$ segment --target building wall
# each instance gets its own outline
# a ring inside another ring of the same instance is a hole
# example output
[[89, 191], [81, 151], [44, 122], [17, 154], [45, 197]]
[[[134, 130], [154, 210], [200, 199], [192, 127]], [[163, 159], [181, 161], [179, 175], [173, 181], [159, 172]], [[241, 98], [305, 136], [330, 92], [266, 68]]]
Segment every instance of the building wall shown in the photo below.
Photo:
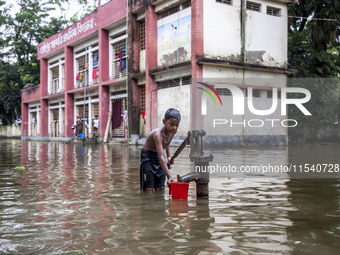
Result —
[[[245, 14], [245, 31], [243, 32], [241, 23], [242, 19], [241, 10], [241, 0], [233, 0], [231, 5], [220, 3], [215, 0], [204, 0], [204, 56], [208, 58], [219, 59], [245, 63], [286, 68], [287, 64], [287, 8], [285, 4], [272, 1], [251, 1], [261, 3], [260, 12], [247, 10]], [[280, 9], [280, 17], [266, 15], [267, 6], [274, 7]], [[245, 37], [244, 43], [245, 49], [245, 58], [242, 54], [242, 32]]]
[[33, 86], [35, 87], [24, 88], [22, 92], [22, 101], [23, 103], [32, 101], [37, 100], [39, 100], [41, 95], [40, 92], [40, 86]]
[[181, 115], [181, 120], [179, 128], [177, 132], [176, 136], [186, 136], [190, 128], [190, 104], [191, 106], [190, 99], [190, 85], [183, 86], [179, 86], [170, 88], [162, 89], [157, 90], [157, 97], [161, 100], [158, 100], [157, 105], [157, 124], [158, 122], [157, 128], [163, 126], [162, 120], [164, 119], [164, 115], [167, 109], [174, 108], [180, 111]]
[[158, 61], [158, 67], [162, 67], [181, 63], [185, 62], [190, 61], [191, 57], [191, 8], [187, 8], [183, 10], [164, 18], [158, 20], [157, 25], [157, 39]]
[[203, 15], [204, 23], [204, 55], [208, 58], [221, 59], [233, 61], [242, 61], [241, 52], [241, 39], [240, 8], [240, 0], [232, 0], [233, 6], [216, 2], [216, 0], [204, 0], [204, 10]]
[[[287, 25], [287, 8], [285, 4], [279, 3], [272, 1], [252, 1], [261, 3], [260, 12], [247, 10], [246, 13], [245, 39], [246, 61], [247, 63], [286, 68], [287, 66]], [[268, 6], [280, 9], [280, 16], [272, 16], [266, 14]]]

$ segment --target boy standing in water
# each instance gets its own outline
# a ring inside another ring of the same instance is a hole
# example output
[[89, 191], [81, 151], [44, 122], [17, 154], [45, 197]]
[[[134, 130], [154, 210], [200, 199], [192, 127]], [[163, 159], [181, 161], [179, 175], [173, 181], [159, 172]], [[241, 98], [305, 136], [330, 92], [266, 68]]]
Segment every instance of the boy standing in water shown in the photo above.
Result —
[[[172, 164], [170, 154], [170, 144], [174, 136], [177, 132], [181, 118], [179, 111], [173, 108], [171, 108], [166, 111], [163, 121], [164, 126], [159, 128], [154, 129], [148, 136], [146, 141], [141, 151], [140, 180], [141, 189], [149, 192], [153, 192], [155, 190], [164, 190], [165, 177], [169, 178], [168, 179], [168, 186], [173, 180], [168, 166]], [[167, 158], [164, 157], [164, 148], [166, 151]]]

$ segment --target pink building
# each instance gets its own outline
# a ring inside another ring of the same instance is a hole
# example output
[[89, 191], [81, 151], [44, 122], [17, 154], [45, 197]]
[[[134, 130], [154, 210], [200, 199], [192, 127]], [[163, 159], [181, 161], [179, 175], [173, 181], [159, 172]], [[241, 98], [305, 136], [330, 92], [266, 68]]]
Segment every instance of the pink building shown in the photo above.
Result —
[[[24, 89], [22, 95], [22, 137], [74, 137], [73, 125], [79, 114], [88, 125], [88, 129], [84, 129], [86, 136], [92, 135], [94, 115], [99, 115], [99, 136], [103, 137], [108, 123], [110, 121], [109, 138], [122, 138], [128, 135], [134, 141], [150, 132], [154, 128], [161, 125], [161, 120], [166, 109], [172, 107], [179, 109], [182, 114], [182, 120], [178, 135], [183, 137], [192, 127], [196, 109], [192, 108], [192, 97], [191, 84], [194, 79], [216, 78], [220, 79], [239, 78], [243, 80], [239, 87], [246, 86], [243, 78], [262, 77], [274, 79], [285, 79], [290, 70], [286, 68], [287, 56], [287, 4], [295, 1], [289, 0], [255, 1], [235, 0], [128, 0], [99, 0], [98, 9], [64, 30], [40, 43], [38, 47], [38, 55], [41, 65], [41, 82], [39, 86]], [[124, 112], [128, 117], [128, 134], [124, 125]], [[260, 83], [259, 89], [263, 92], [271, 87]], [[278, 139], [286, 139], [286, 131], [278, 134]], [[108, 119], [111, 111], [112, 118]], [[266, 39], [264, 34], [271, 39]], [[237, 133], [230, 135], [242, 135]]]

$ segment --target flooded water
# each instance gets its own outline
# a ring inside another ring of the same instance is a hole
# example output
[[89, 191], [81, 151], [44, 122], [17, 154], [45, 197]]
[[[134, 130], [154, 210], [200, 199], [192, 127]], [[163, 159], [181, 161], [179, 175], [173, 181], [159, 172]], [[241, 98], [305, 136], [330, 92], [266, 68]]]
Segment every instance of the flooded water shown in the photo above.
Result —
[[[139, 165], [140, 147], [111, 144], [88, 145], [84, 146], [50, 142], [50, 143], [14, 140], [0, 140], [0, 254], [274, 254], [340, 254], [340, 180], [335, 178], [311, 179], [295, 178], [289, 175], [279, 178], [249, 177], [231, 178], [227, 176], [212, 177], [209, 184], [210, 195], [209, 199], [196, 199], [195, 183], [190, 183], [188, 201], [171, 200], [168, 191], [149, 194], [139, 192]], [[234, 148], [223, 151], [211, 150], [217, 161], [222, 158], [234, 164], [248, 164], [278, 162], [283, 164], [328, 163], [338, 161], [340, 145], [325, 145], [323, 146], [301, 146], [262, 148]], [[190, 171], [192, 166], [188, 157], [189, 150], [186, 148], [176, 161], [172, 169], [173, 175], [182, 175]], [[172, 152], [177, 148], [171, 148]]]

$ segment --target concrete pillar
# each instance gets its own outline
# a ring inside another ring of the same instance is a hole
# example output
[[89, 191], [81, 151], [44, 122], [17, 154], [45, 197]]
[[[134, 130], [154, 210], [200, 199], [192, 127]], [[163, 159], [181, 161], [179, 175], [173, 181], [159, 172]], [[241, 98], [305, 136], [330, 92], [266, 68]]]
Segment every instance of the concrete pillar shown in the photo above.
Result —
[[40, 59], [40, 82], [41, 96], [47, 96], [48, 94], [48, 86], [49, 88], [48, 79], [48, 60], [46, 59]]
[[99, 49], [99, 83], [109, 80], [109, 54], [109, 35], [107, 30], [101, 29], [100, 28], [98, 37], [99, 43], [98, 41]]
[[74, 60], [73, 47], [68, 47], [67, 45], [64, 49], [65, 59], [65, 121], [65, 137], [74, 137], [74, 130], [71, 129], [71, 124], [75, 124], [74, 115], [74, 94], [67, 92], [74, 89]]
[[74, 94], [70, 93], [65, 93], [65, 133], [65, 137], [74, 137], [74, 133], [75, 131], [71, 129], [71, 125], [76, 123], [75, 122], [74, 117]]
[[101, 29], [99, 31], [99, 85], [98, 89], [99, 97], [99, 126], [97, 134], [101, 137], [105, 136], [104, 135], [108, 120], [108, 114], [110, 110], [110, 98], [109, 87], [101, 85], [102, 82], [109, 80], [109, 63], [110, 59], [109, 54], [110, 54], [109, 47], [109, 34], [107, 30]]
[[191, 123], [191, 130], [204, 129], [203, 121], [203, 117], [201, 114], [201, 108], [196, 106], [201, 105], [201, 99], [202, 91], [196, 88], [198, 84], [195, 83], [196, 80], [203, 78], [203, 65], [197, 65], [196, 58], [204, 56], [204, 42], [203, 19], [203, 0], [197, 0], [192, 2], [191, 9], [191, 43], [191, 56], [192, 78], [192, 86], [191, 105], [192, 103], [191, 111], [192, 109], [191, 116], [192, 116]]
[[97, 134], [101, 137], [103, 137], [104, 136], [107, 123], [108, 119], [108, 115], [110, 110], [110, 98], [109, 87], [107, 86], [99, 86], [99, 99], [100, 97], [99, 104], [99, 125], [98, 132]]
[[43, 137], [47, 137], [49, 136], [48, 132], [49, 126], [48, 109], [48, 100], [46, 99], [41, 99], [40, 102], [41, 109], [40, 116], [40, 136]]
[[21, 126], [22, 136], [28, 136], [29, 118], [29, 107], [27, 103], [21, 103], [21, 108], [22, 124]]
[[145, 20], [145, 31], [146, 63], [146, 81], [145, 88], [146, 110], [146, 134], [150, 133], [152, 129], [157, 128], [157, 94], [158, 84], [154, 80], [153, 76], [148, 72], [151, 70], [157, 68], [157, 25], [158, 15], [155, 11], [155, 7], [149, 4], [146, 9]]
[[139, 57], [140, 53], [139, 36], [140, 35], [139, 24], [136, 19], [136, 16], [131, 14], [131, 12], [129, 13], [128, 36], [128, 47], [129, 51], [128, 58], [128, 68], [129, 72], [128, 87], [128, 117], [129, 129], [130, 137], [135, 136], [139, 136], [139, 117], [141, 113], [140, 104], [140, 89], [137, 84], [136, 80], [131, 79], [131, 75], [139, 72]]

